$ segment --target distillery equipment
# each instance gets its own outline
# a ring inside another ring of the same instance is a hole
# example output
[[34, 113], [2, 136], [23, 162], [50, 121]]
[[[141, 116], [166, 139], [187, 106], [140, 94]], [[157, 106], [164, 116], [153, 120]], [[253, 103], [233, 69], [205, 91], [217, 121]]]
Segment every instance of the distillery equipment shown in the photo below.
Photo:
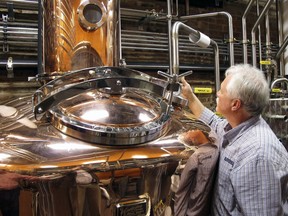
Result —
[[[181, 66], [184, 52], [186, 62], [205, 61], [208, 55], [212, 56], [211, 61], [200, 65], [203, 69], [212, 71], [210, 104], [215, 107], [215, 93], [220, 87], [220, 72], [242, 57], [242, 53], [236, 45], [244, 46], [244, 60], [247, 58], [246, 28], [242, 43], [234, 41], [232, 19], [229, 13], [223, 12], [180, 16], [178, 12], [179, 2], [167, 0], [167, 13], [120, 8], [120, 0], [12, 0], [1, 3], [0, 44], [4, 50], [0, 60], [0, 66], [5, 69], [5, 77], [10, 80], [18, 76], [20, 67], [22, 73], [27, 72], [29, 80], [38, 86], [29, 92], [21, 92], [21, 96], [11, 94], [3, 99], [0, 106], [0, 165], [2, 170], [38, 177], [37, 181], [20, 181], [22, 189], [32, 194], [31, 204], [34, 215], [116, 215], [164, 215], [173, 210], [173, 193], [171, 193], [171, 178], [175, 173], [179, 164], [184, 164], [191, 154], [197, 150], [196, 141], [181, 139], [189, 131], [194, 130], [205, 136], [208, 142], [217, 145], [217, 138], [209, 126], [195, 119], [193, 115], [186, 110], [187, 101], [181, 97], [180, 77], [190, 75], [198, 66]], [[271, 83], [272, 94], [271, 105], [267, 110], [266, 117], [271, 125], [279, 125], [278, 136], [287, 139], [287, 78], [280, 78]], [[189, 26], [189, 21], [224, 14], [228, 19], [228, 40], [215, 40]], [[151, 21], [165, 23], [166, 33], [140, 31], [144, 24]], [[130, 22], [131, 17], [141, 20], [137, 30], [121, 29], [121, 18], [126, 17]], [[143, 68], [147, 70], [162, 69], [153, 75], [141, 71]], [[260, 21], [273, 2], [268, 1]], [[275, 70], [271, 59], [267, 74]], [[254, 63], [256, 56], [254, 43], [251, 56]], [[167, 57], [168, 64], [163, 66], [162, 56]], [[148, 53], [143, 60], [138, 54], [144, 52]], [[199, 53], [204, 58], [196, 59], [195, 54]], [[286, 39], [280, 50], [284, 50], [287, 44]], [[254, 29], [259, 26], [257, 22], [252, 32], [254, 41]], [[268, 47], [269, 55], [273, 52], [272, 47]], [[126, 57], [132, 57], [134, 62], [129, 61]], [[243, 19], [246, 23], [246, 12]], [[157, 54], [149, 56], [153, 52]]]
[[210, 141], [214, 143], [216, 139], [209, 127], [196, 120], [188, 113], [181, 108], [181, 104], [175, 104], [169, 114], [166, 113], [168, 102], [165, 98], [165, 92], [169, 86], [164, 80], [153, 78], [140, 72], [129, 69], [113, 67], [97, 67], [77, 71], [66, 74], [45, 84], [33, 94], [33, 100], [28, 96], [10, 101], [1, 106], [1, 165], [3, 169], [38, 176], [40, 180], [23, 186], [33, 189], [35, 196], [34, 211], [40, 215], [148, 215], [152, 212], [156, 213], [162, 212], [171, 205], [169, 201], [170, 179], [180, 161], [185, 161], [190, 154], [197, 148], [189, 143], [179, 139], [180, 135], [190, 130], [201, 130]]
[[38, 177], [37, 182], [22, 181], [21, 186], [32, 193], [33, 215], [160, 215], [174, 207], [171, 192], [171, 177], [180, 163], [184, 163], [196, 149], [192, 142], [180, 139], [187, 131], [196, 130], [205, 136], [209, 142], [215, 143], [217, 139], [208, 126], [197, 120], [185, 110], [186, 100], [181, 97], [178, 81], [180, 77], [192, 72], [179, 75], [177, 70], [170, 73], [158, 72], [164, 78], [157, 78], [139, 71], [119, 66], [119, 1], [83, 0], [67, 1], [52, 0], [39, 2], [38, 68], [40, 73], [33, 79], [41, 85], [32, 93], [10, 99], [1, 104], [1, 148], [0, 153], [1, 167], [5, 170]]

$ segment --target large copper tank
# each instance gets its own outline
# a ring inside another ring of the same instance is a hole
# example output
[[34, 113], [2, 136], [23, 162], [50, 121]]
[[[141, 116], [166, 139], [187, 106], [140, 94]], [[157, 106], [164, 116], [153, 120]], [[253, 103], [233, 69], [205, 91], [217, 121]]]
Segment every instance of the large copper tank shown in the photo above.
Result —
[[173, 208], [173, 194], [170, 190], [171, 178], [180, 162], [182, 165], [196, 149], [193, 142], [181, 139], [182, 135], [191, 130], [199, 130], [208, 142], [215, 144], [217, 140], [211, 128], [196, 119], [182, 108], [186, 101], [178, 94], [173, 94], [170, 90], [177, 90], [177, 82], [172, 84], [164, 79], [159, 79], [135, 70], [118, 67], [118, 19], [119, 2], [115, 0], [43, 0], [41, 4], [42, 24], [41, 28], [42, 36], [42, 71], [54, 78], [44, 84], [32, 94], [11, 100], [0, 105], [0, 165], [1, 169], [39, 177], [39, 181], [31, 182], [23, 181], [20, 186], [33, 192], [33, 215], [46, 216], [73, 215], [77, 216], [112, 215], [138, 216], [155, 215], [163, 215], [166, 209]]
[[171, 112], [167, 113], [168, 102], [165, 96], [168, 84], [165, 80], [157, 79], [137, 71], [129, 69], [112, 67], [97, 67], [71, 72], [49, 82], [37, 90], [34, 94], [12, 100], [1, 105], [0, 130], [1, 147], [0, 151], [1, 169], [37, 176], [39, 180], [35, 182], [22, 182], [23, 187], [33, 191], [34, 196], [33, 211], [35, 215], [86, 215], [162, 215], [166, 208], [173, 207], [170, 188], [171, 183], [170, 178], [174, 173], [179, 163], [184, 163], [197, 147], [191, 143], [181, 139], [181, 135], [190, 130], [200, 130], [212, 144], [216, 141], [216, 137], [208, 126], [196, 120], [177, 103], [170, 107]]
[[49, 74], [54, 73], [61, 73], [74, 70], [98, 66], [118, 66], [118, 31], [118, 20], [119, 4], [118, 0], [43, 0], [42, 5], [42, 28], [42, 57], [43, 61], [42, 64], [44, 72]]

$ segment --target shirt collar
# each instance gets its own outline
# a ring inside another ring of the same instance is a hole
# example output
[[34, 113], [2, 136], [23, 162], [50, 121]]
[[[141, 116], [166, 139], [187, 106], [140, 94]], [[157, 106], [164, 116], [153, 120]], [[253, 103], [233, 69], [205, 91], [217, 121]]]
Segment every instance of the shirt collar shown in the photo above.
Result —
[[222, 147], [225, 147], [230, 143], [234, 142], [234, 140], [238, 139], [240, 136], [252, 126], [256, 124], [256, 122], [260, 120], [260, 116], [254, 116], [244, 122], [241, 123], [241, 124], [234, 128], [233, 129], [229, 123], [224, 127], [225, 134], [223, 136], [223, 142]]

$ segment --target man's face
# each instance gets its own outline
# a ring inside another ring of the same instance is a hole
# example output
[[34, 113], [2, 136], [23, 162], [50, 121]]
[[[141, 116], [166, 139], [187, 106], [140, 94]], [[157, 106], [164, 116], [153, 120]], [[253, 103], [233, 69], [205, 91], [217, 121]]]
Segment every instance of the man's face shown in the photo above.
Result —
[[227, 76], [222, 83], [221, 86], [220, 90], [217, 92], [217, 96], [216, 103], [217, 101], [216, 111], [221, 114], [225, 117], [225, 116], [229, 115], [230, 112], [231, 114], [232, 101], [234, 100], [230, 98], [226, 89], [226, 87], [229, 81], [230, 81], [230, 77], [228, 76]]

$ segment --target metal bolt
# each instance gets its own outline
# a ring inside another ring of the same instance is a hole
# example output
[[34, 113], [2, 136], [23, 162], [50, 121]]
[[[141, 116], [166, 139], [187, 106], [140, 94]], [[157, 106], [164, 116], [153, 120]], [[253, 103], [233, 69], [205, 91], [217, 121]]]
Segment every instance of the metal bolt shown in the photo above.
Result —
[[40, 106], [37, 110], [37, 111], [39, 114], [43, 112], [43, 110]]

